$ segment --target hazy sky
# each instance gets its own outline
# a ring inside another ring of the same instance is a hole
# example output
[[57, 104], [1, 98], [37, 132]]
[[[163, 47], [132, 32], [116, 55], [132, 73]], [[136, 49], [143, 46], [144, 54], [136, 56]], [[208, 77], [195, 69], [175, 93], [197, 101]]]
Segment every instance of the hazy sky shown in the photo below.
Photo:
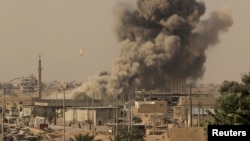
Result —
[[[114, 16], [112, 12], [112, 8], [117, 0], [8, 0], [0, 2], [0, 16], [1, 20], [0, 27], [0, 63], [0, 82], [6, 82], [16, 77], [25, 76], [32, 74], [37, 76], [38, 58], [40, 53], [42, 60], [42, 82], [50, 82], [54, 80], [61, 81], [70, 81], [85, 82], [90, 77], [103, 70], [111, 70], [114, 60], [119, 52], [115, 35], [113, 31], [113, 23]], [[250, 66], [249, 62], [250, 58], [249, 50], [250, 41], [249, 37], [250, 33], [248, 26], [250, 25], [250, 15], [248, 14], [250, 1], [246, 0], [237, 1], [235, 0], [205, 0], [206, 6], [206, 12], [204, 18], [217, 8], [226, 5], [231, 6], [232, 10], [233, 24], [228, 31], [220, 35], [220, 43], [211, 48], [207, 52], [206, 71], [204, 77], [201, 81], [203, 83], [221, 83], [225, 80], [231, 80], [240, 81], [241, 74], [250, 71]], [[84, 48], [84, 56], [79, 56], [79, 50]]]

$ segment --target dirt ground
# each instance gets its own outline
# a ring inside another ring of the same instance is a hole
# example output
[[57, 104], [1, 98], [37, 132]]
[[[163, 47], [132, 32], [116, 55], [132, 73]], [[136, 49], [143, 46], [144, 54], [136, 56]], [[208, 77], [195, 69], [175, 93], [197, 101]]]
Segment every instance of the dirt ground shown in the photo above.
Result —
[[[183, 141], [187, 140], [198, 141], [203, 141], [205, 140], [204, 133], [204, 129], [201, 127], [193, 127], [189, 128], [171, 128], [167, 131], [166, 132], [159, 135], [146, 135], [145, 140], [146, 141]], [[110, 141], [110, 135], [98, 134], [95, 136], [95, 140], [101, 139], [103, 141]], [[62, 137], [56, 137], [58, 138], [53, 138], [53, 141], [61, 141], [62, 139]], [[74, 135], [74, 133], [67, 133], [66, 136], [67, 138]]]
[[[167, 137], [165, 136], [167, 135], [162, 134], [164, 135], [147, 135], [145, 139], [147, 141], [169, 141]], [[110, 141], [109, 136], [107, 135], [98, 135], [95, 137], [95, 141], [97, 139], [102, 139], [102, 141]]]
[[205, 139], [204, 129], [201, 127], [193, 127], [187, 128], [183, 127], [185, 128], [171, 128], [169, 131], [169, 137], [171, 141], [186, 141], [184, 140], [189, 141], [204, 141]]
[[[146, 135], [145, 140], [148, 141], [186, 141], [190, 140], [195, 141], [203, 141], [205, 140], [204, 133], [204, 129], [201, 127], [193, 127], [189, 128], [170, 128], [169, 131], [166, 132], [160, 135]], [[110, 141], [109, 136], [110, 135], [97, 135], [95, 139], [102, 139], [104, 141]]]
[[[166, 139], [165, 135], [164, 137], [161, 135], [148, 135], [147, 137], [146, 135], [145, 141], [169, 141], [167, 137]], [[109, 137], [111, 136], [108, 135], [97, 135], [95, 138], [95, 140], [101, 139], [103, 141], [110, 141]], [[63, 139], [60, 137], [56, 137], [58, 138], [54, 138], [53, 141], [60, 141]]]
[[[169, 131], [167, 131], [164, 133], [160, 135], [146, 135], [145, 140], [148, 141], [204, 141], [205, 139], [205, 135], [203, 127], [190, 127], [188, 128], [170, 128]], [[109, 139], [109, 135], [97, 135], [95, 139], [102, 139], [104, 141], [110, 141]]]
[[[157, 135], [146, 135], [145, 140], [146, 141], [169, 141], [168, 136], [167, 138], [167, 133], [163, 133], [165, 134]], [[108, 135], [107, 135], [100, 134], [96, 135], [94, 140], [102, 139], [100, 140], [104, 141], [110, 141], [110, 137], [112, 136]], [[62, 137], [57, 137], [52, 139], [54, 140], [52, 141], [61, 141], [62, 139]], [[70, 136], [69, 134], [65, 137], [69, 137]]]

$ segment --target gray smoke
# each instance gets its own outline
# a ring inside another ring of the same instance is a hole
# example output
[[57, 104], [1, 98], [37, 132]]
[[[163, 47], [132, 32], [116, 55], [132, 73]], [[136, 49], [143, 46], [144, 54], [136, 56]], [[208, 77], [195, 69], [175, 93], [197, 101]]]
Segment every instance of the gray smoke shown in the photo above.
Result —
[[190, 79], [194, 81], [201, 79], [205, 71], [206, 56], [205, 51], [210, 47], [218, 43], [220, 32], [226, 31], [233, 23], [229, 9], [223, 8], [213, 12], [207, 20], [200, 20], [201, 16], [205, 13], [205, 5], [203, 2], [194, 0], [137, 0], [136, 4], [128, 2], [132, 1], [120, 1], [114, 6], [115, 24], [114, 28], [119, 44], [120, 53], [115, 61], [112, 69], [108, 72], [102, 72], [92, 78], [92, 79], [77, 90], [91, 96], [93, 92], [98, 93], [104, 96], [122, 92], [125, 88], [150, 89], [163, 89], [168, 85], [170, 80], [183, 80]]

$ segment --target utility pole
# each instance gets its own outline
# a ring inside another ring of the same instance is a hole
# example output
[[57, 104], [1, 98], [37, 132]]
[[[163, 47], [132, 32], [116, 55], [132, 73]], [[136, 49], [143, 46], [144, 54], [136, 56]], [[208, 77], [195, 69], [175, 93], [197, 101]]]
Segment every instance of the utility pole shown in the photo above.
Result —
[[198, 107], [198, 121], [197, 119], [198, 124], [197, 124], [199, 128], [200, 126], [200, 102], [199, 100]]
[[131, 124], [130, 127], [132, 131], [133, 125], [133, 105], [132, 107], [133, 103], [132, 105], [133, 101], [133, 96], [134, 92], [133, 94], [134, 90], [132, 90], [132, 92], [131, 96], [130, 101], [132, 100], [132, 103], [130, 105], [130, 120]]
[[155, 103], [154, 101], [153, 112], [153, 135], [155, 135]]
[[132, 105], [131, 100], [133, 100], [133, 92], [136, 90], [132, 89], [129, 91], [129, 105], [128, 114], [129, 112], [128, 119], [129, 123], [128, 127], [128, 131], [130, 131], [131, 130], [133, 126], [132, 123], [133, 123], [132, 118], [133, 114], [132, 113]]
[[131, 118], [130, 120], [131, 112], [130, 114], [131, 102], [130, 97], [130, 93], [129, 91], [129, 95], [128, 106], [129, 104], [128, 109], [128, 133], [130, 131], [130, 127], [131, 121], [130, 122]]
[[116, 98], [116, 134], [115, 134], [117, 137], [118, 133], [118, 109], [117, 106], [118, 108], [118, 104], [117, 100], [118, 102], [118, 98], [117, 94], [115, 94]]
[[93, 135], [95, 128], [95, 121], [94, 108], [94, 92], [93, 90], [92, 99], [92, 127], [93, 125], [92, 131], [92, 135]]
[[[62, 82], [56, 81], [54, 79], [54, 82], [60, 85], [61, 89], [63, 89], [63, 141], [65, 141], [65, 122], [66, 124], [65, 119], [65, 93], [67, 85], [67, 83], [66, 82], [60, 83]], [[70, 83], [74, 82], [75, 81], [71, 81]]]
[[113, 118], [112, 123], [112, 135], [115, 134], [114, 128], [115, 128], [114, 124], [115, 126], [115, 97], [113, 97], [112, 100], [112, 108], [113, 106], [112, 111], [112, 120]]
[[190, 105], [190, 127], [192, 127], [192, 102], [191, 89], [191, 84], [189, 87], [189, 97], [190, 103], [189, 101]]
[[56, 104], [55, 113], [55, 117], [54, 124], [57, 125], [57, 93], [59, 92], [56, 92]]
[[90, 124], [91, 126], [90, 121], [90, 117], [89, 113], [90, 111], [89, 106], [90, 108], [89, 103], [89, 97], [86, 97], [87, 101], [87, 125], [89, 130], [91, 130], [91, 128]]

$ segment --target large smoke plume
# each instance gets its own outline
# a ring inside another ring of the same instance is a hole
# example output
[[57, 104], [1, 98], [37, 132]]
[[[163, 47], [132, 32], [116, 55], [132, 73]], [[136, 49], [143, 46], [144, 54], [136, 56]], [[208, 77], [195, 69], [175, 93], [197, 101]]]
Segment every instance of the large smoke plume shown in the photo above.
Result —
[[219, 41], [219, 35], [221, 31], [226, 31], [233, 24], [230, 12], [230, 9], [224, 8], [218, 10], [211, 13], [210, 17], [206, 20], [200, 20], [201, 16], [205, 13], [205, 5], [203, 2], [194, 0], [137, 0], [136, 4], [131, 4], [130, 1], [118, 1], [114, 8], [115, 22], [114, 28], [119, 42], [118, 46], [120, 51], [118, 56], [114, 63], [113, 68], [108, 72], [101, 72], [95, 76], [77, 90], [75, 90], [90, 95], [94, 92], [103, 96], [110, 95], [116, 93], [120, 93], [127, 88], [148, 89], [163, 89], [169, 84], [169, 80], [177, 79], [178, 80], [185, 80], [187, 79], [195, 81], [202, 78], [205, 71], [206, 54], [205, 53], [208, 48], [218, 43]]

